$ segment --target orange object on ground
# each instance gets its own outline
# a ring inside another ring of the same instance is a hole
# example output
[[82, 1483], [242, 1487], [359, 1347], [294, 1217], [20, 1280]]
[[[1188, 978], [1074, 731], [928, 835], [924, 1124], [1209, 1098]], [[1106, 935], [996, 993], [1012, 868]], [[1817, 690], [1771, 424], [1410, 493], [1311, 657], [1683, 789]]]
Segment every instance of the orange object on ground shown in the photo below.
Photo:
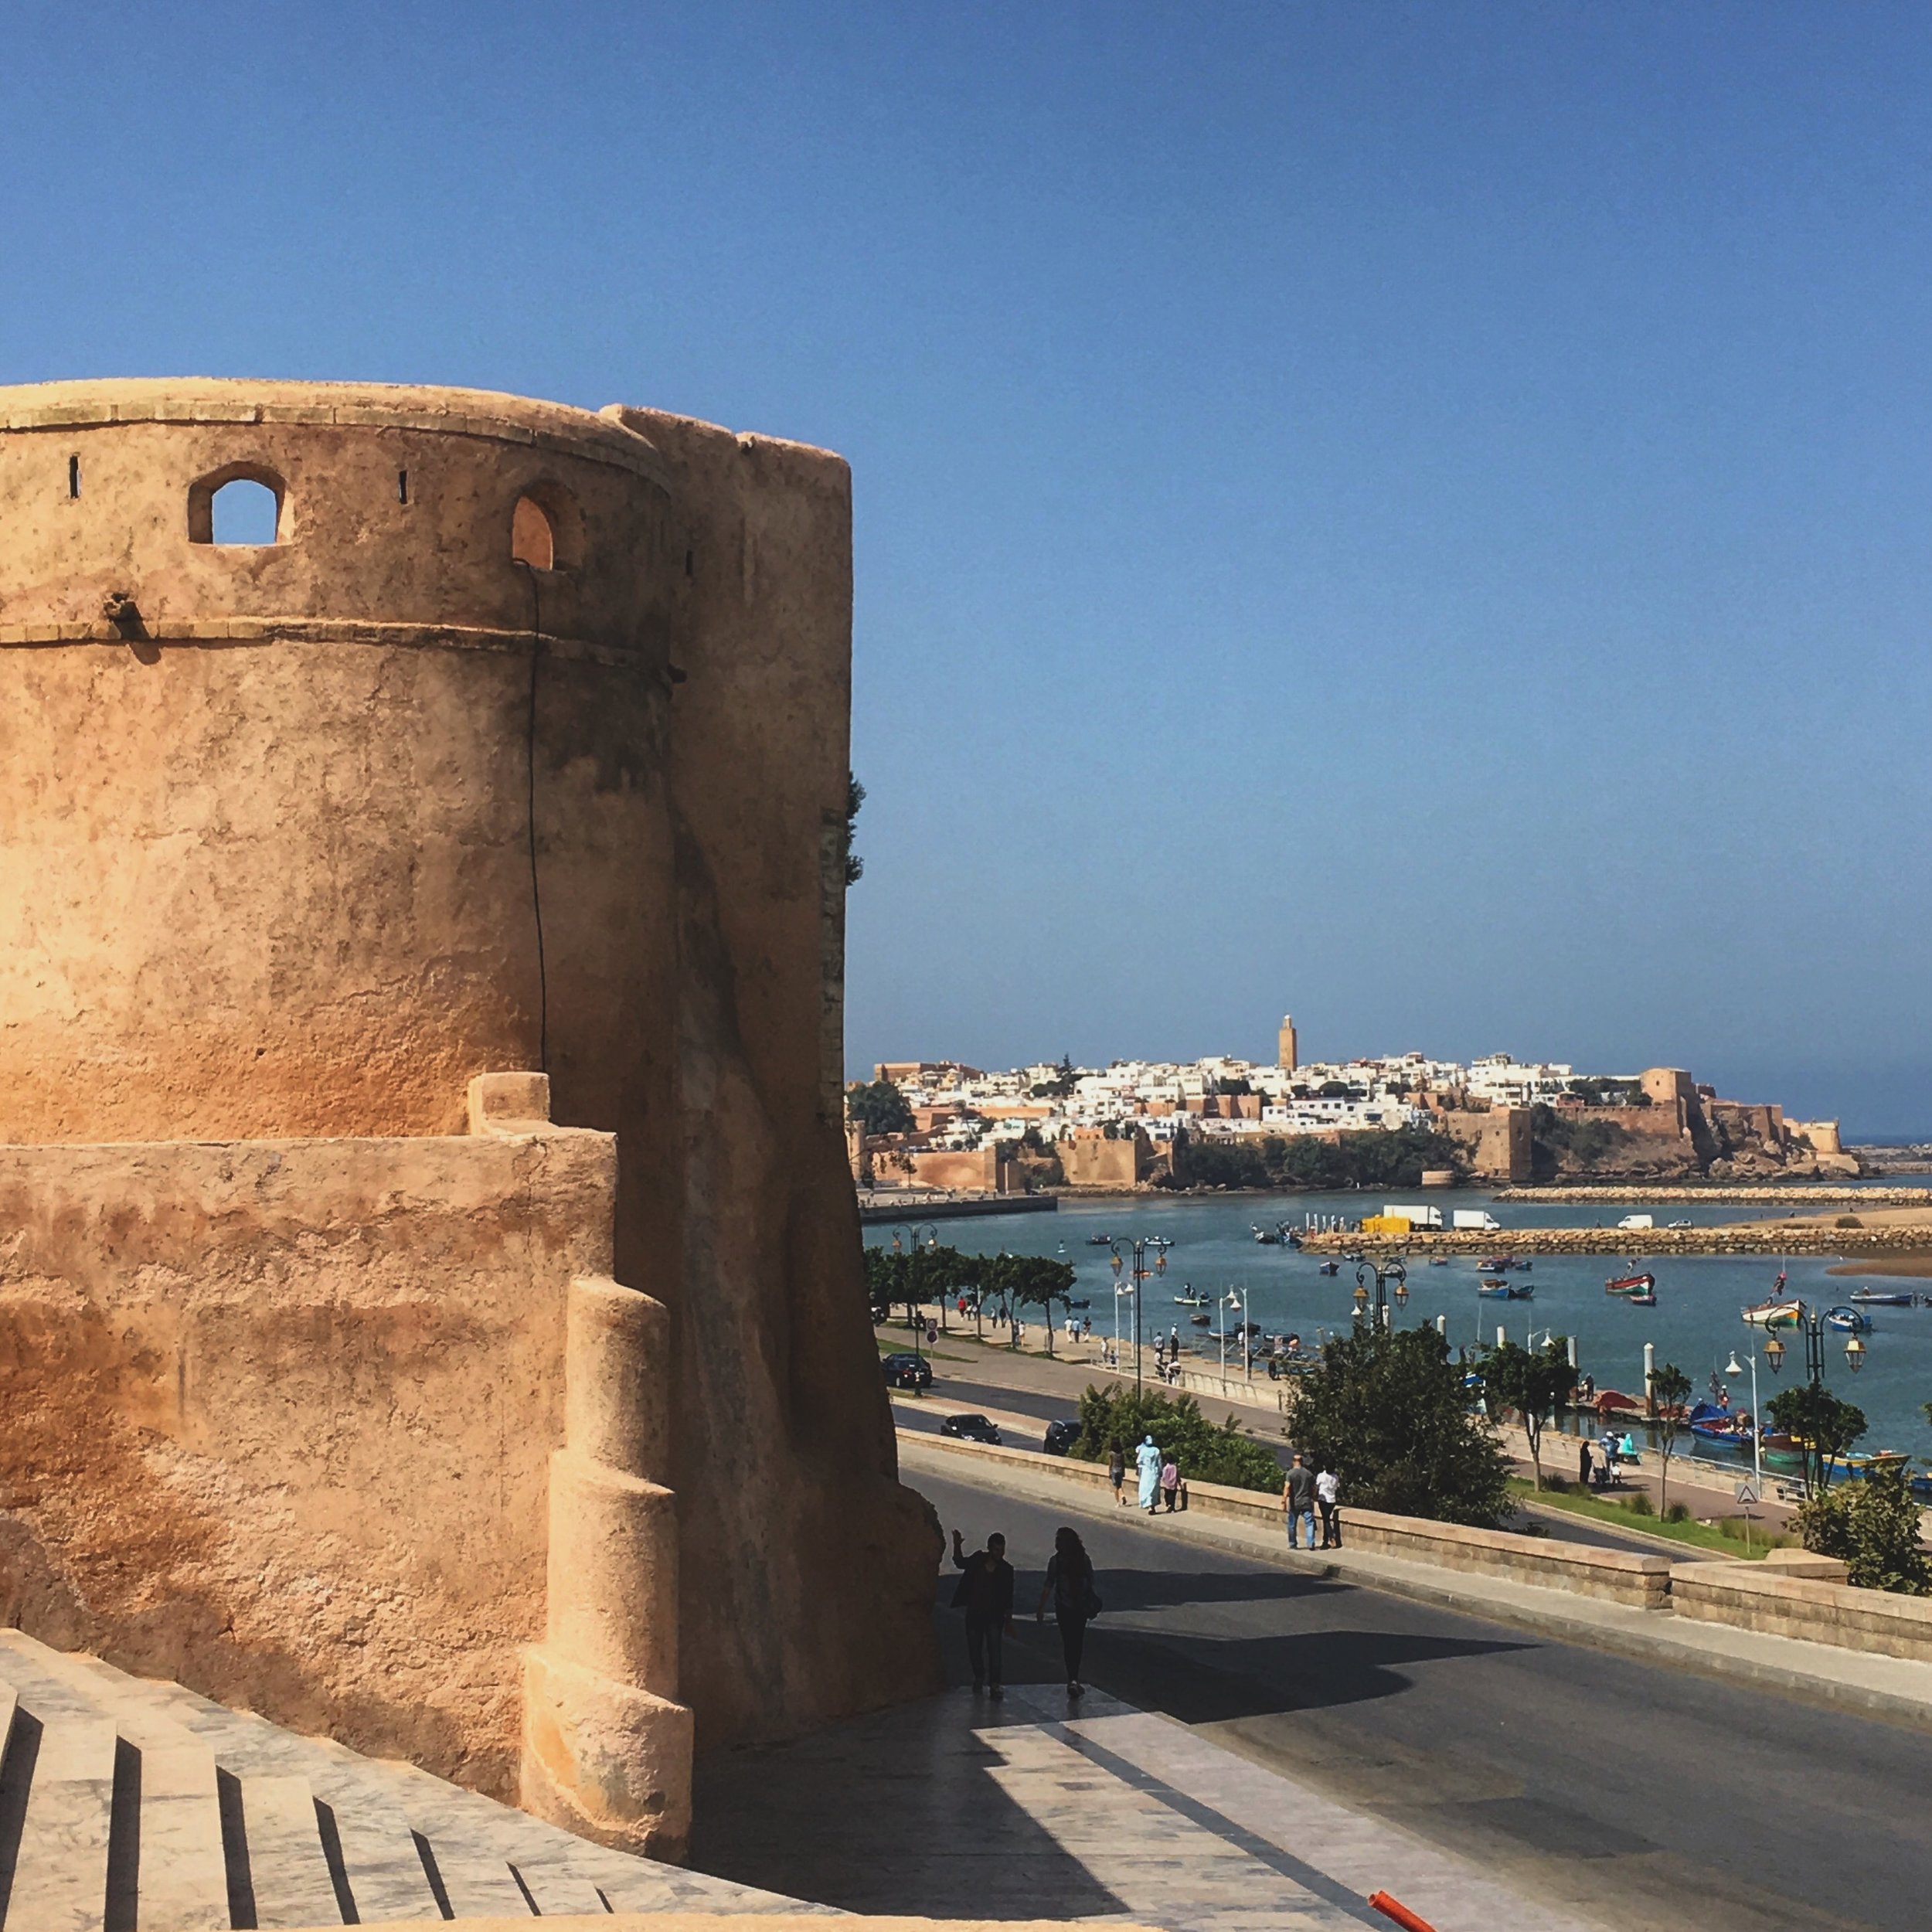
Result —
[[1434, 1928], [1418, 1915], [1385, 1893], [1378, 1891], [1369, 1897], [1367, 1903], [1409, 1932], [1434, 1932]]

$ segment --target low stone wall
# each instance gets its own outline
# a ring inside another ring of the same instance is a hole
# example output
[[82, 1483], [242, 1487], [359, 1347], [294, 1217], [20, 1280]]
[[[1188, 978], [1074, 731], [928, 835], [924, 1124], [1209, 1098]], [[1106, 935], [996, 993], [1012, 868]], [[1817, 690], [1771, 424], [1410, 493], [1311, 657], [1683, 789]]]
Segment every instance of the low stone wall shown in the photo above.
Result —
[[1700, 1563], [1676, 1566], [1671, 1580], [1671, 1604], [1679, 1615], [1740, 1628], [1917, 1661], [1932, 1661], [1932, 1600], [1776, 1573], [1750, 1563]]
[[[1672, 1579], [1672, 1562], [1664, 1556], [1637, 1555], [1500, 1531], [1474, 1529], [1350, 1508], [1345, 1504], [1342, 1512], [1345, 1537], [1355, 1549], [1584, 1595], [1650, 1610], [1667, 1608]], [[1009, 1447], [978, 1444], [901, 1430], [902, 1439], [1010, 1468], [1046, 1473], [1104, 1496], [1111, 1492], [1107, 1473], [1100, 1465]], [[1192, 1480], [1188, 1484], [1190, 1512], [1281, 1533], [1280, 1495]]]

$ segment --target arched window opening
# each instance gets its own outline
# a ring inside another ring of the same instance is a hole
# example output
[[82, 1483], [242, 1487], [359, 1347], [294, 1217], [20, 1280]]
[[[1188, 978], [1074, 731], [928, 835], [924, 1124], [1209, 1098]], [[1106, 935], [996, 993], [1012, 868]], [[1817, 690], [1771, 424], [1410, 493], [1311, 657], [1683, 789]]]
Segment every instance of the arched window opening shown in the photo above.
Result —
[[546, 572], [556, 568], [556, 542], [554, 529], [549, 516], [533, 498], [526, 496], [519, 498], [513, 513], [511, 536], [511, 553], [513, 561]]
[[270, 547], [287, 538], [285, 485], [278, 474], [255, 465], [238, 464], [208, 474], [190, 485], [188, 502], [189, 536], [192, 543], [235, 547]]
[[211, 542], [216, 546], [266, 546], [274, 545], [277, 539], [280, 504], [277, 493], [262, 482], [238, 478], [215, 491], [211, 499]]

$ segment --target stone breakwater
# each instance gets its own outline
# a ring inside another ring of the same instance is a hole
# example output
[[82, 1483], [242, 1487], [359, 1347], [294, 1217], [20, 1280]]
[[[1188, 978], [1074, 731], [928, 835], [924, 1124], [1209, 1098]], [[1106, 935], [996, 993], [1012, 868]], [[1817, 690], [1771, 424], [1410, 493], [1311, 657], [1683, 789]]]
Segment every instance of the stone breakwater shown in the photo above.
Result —
[[1505, 1188], [1495, 1192], [1493, 1198], [1498, 1202], [1518, 1203], [1712, 1204], [1785, 1205], [1823, 1208], [1838, 1206], [1932, 1207], [1932, 1188], [1770, 1185], [1662, 1186], [1604, 1184]]
[[1932, 1226], [1840, 1228], [1831, 1225], [1781, 1223], [1679, 1229], [1534, 1228], [1498, 1231], [1417, 1230], [1402, 1237], [1370, 1236], [1355, 1233], [1304, 1233], [1300, 1239], [1302, 1252], [1342, 1256], [1362, 1252], [1438, 1254], [1641, 1254], [1644, 1256], [1753, 1254], [1851, 1256], [1932, 1250]]

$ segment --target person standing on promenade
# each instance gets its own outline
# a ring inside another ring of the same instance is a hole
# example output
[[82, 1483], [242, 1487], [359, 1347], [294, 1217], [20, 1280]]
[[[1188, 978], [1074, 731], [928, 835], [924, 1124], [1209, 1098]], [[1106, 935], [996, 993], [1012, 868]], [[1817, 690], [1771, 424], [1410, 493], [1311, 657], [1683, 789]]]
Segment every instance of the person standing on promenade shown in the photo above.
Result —
[[1080, 1675], [1086, 1625], [1101, 1607], [1094, 1587], [1094, 1567], [1078, 1533], [1070, 1526], [1062, 1526], [1056, 1533], [1054, 1556], [1049, 1560], [1036, 1619], [1043, 1622], [1050, 1597], [1061, 1638], [1070, 1697], [1077, 1698], [1084, 1693]]
[[1592, 1455], [1589, 1439], [1585, 1437], [1580, 1439], [1579, 1444], [1579, 1462], [1577, 1482], [1580, 1488], [1587, 1491], [1590, 1485]]
[[1315, 1477], [1315, 1494], [1321, 1523], [1321, 1546], [1324, 1549], [1342, 1547], [1338, 1512], [1339, 1478], [1332, 1467], [1325, 1467]]
[[967, 1556], [960, 1530], [952, 1532], [952, 1558], [956, 1568], [964, 1572], [953, 1597], [953, 1607], [964, 1611], [967, 1650], [975, 1693], [987, 1686], [992, 1699], [1002, 1699], [1002, 1640], [1012, 1627], [1015, 1573], [1005, 1558], [1005, 1539], [998, 1532], [988, 1536], [985, 1549]]
[[1164, 1461], [1160, 1476], [1160, 1485], [1165, 1509], [1169, 1514], [1175, 1512], [1179, 1483], [1179, 1474], [1177, 1461], [1173, 1453], [1169, 1453]]
[[1109, 1481], [1117, 1505], [1124, 1505], [1124, 1484], [1125, 1469], [1125, 1456], [1122, 1445], [1117, 1438], [1111, 1447], [1108, 1466]]
[[1158, 1477], [1163, 1459], [1150, 1434], [1134, 1452], [1138, 1477], [1138, 1505], [1152, 1514], [1156, 1505]]
[[1316, 1547], [1315, 1485], [1313, 1474], [1306, 1466], [1301, 1452], [1296, 1451], [1284, 1485], [1281, 1502], [1290, 1549], [1295, 1547], [1297, 1522], [1304, 1516], [1307, 1522], [1307, 1548], [1312, 1552]]

